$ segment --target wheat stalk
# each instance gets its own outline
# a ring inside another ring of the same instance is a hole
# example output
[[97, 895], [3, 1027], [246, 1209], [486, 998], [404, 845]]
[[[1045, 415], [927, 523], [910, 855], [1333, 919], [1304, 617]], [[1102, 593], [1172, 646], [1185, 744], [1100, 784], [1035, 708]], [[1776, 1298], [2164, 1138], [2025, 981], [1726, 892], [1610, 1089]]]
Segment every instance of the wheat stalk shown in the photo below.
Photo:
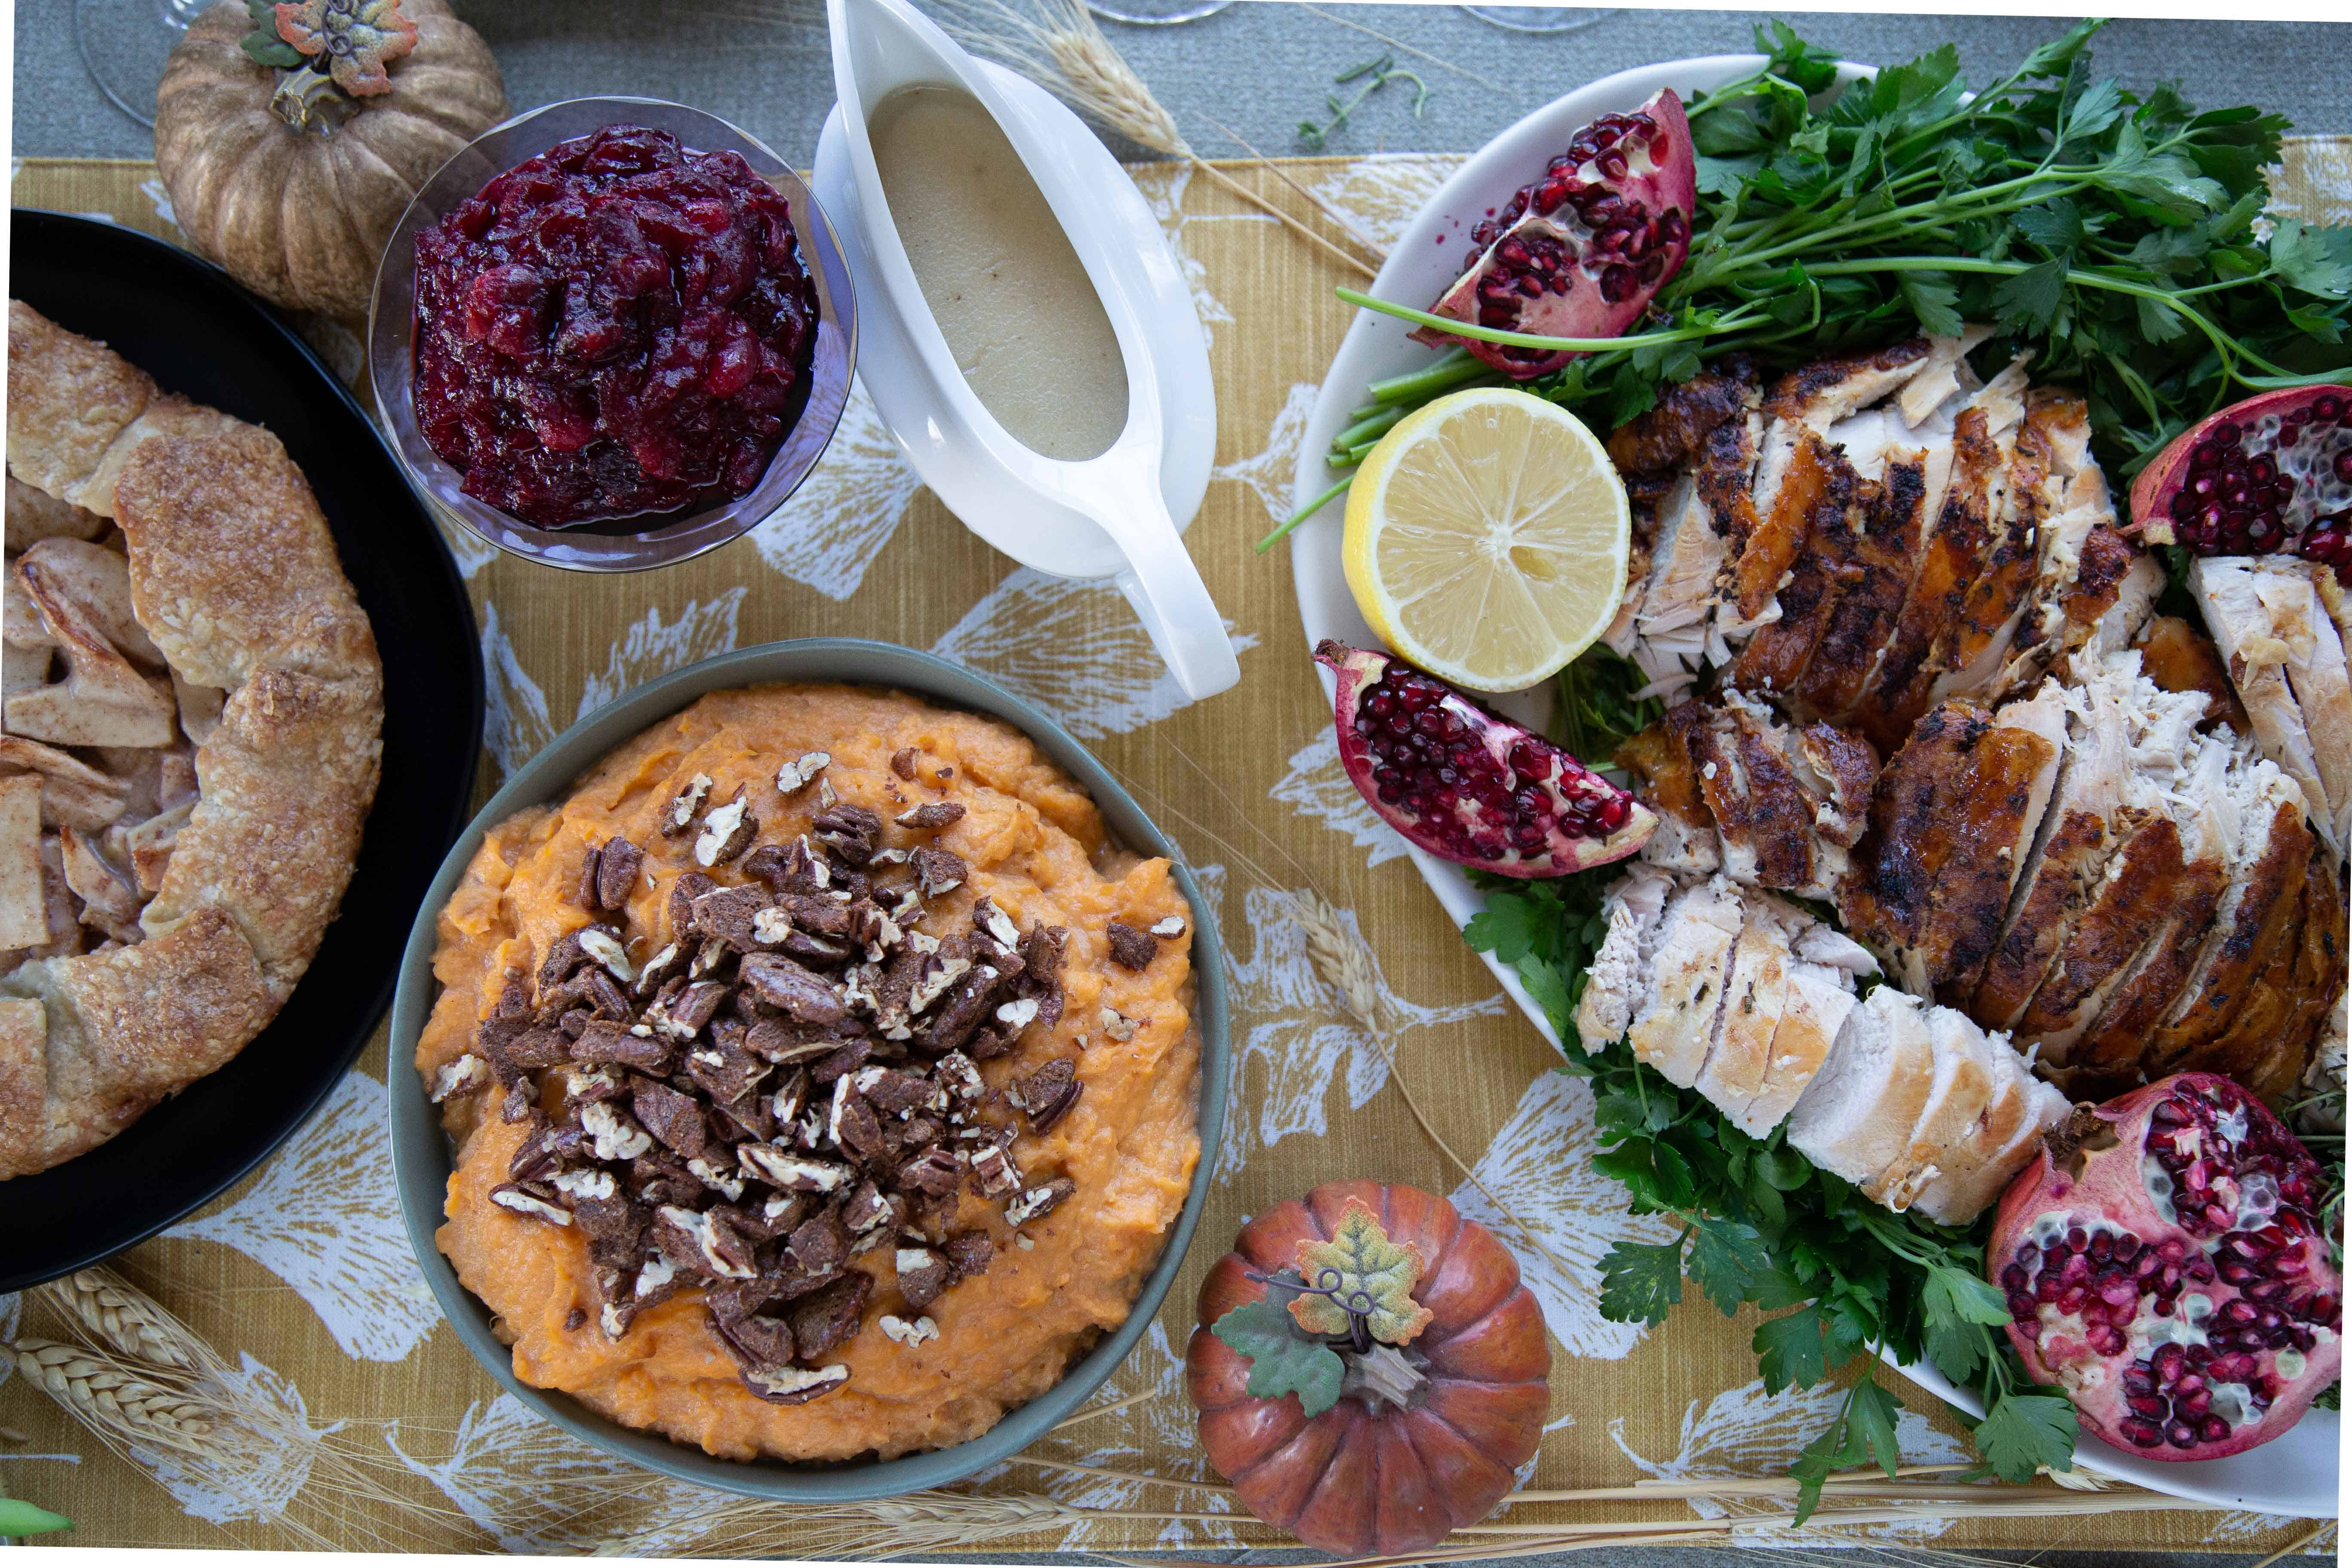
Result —
[[106, 1269], [83, 1269], [48, 1285], [48, 1301], [81, 1322], [98, 1337], [119, 1351], [162, 1365], [190, 1372], [197, 1371], [189, 1336], [151, 1300], [124, 1286]]
[[194, 1451], [215, 1431], [209, 1406], [184, 1390], [154, 1384], [92, 1356], [80, 1347], [26, 1335], [14, 1342], [14, 1358], [18, 1373], [93, 1429], [112, 1428], [141, 1441], [183, 1451]]
[[1341, 265], [1369, 279], [1376, 276], [1377, 267], [1335, 244], [1255, 190], [1235, 180], [1199, 155], [1183, 136], [1175, 121], [1107, 37], [1082, 0], [947, 0], [940, 6], [947, 30], [966, 45], [1021, 72], [1056, 95], [1087, 118], [1148, 150], [1182, 161], [1224, 190], [1274, 217]]
[[258, 1466], [292, 1453], [305, 1461], [301, 1489], [272, 1522], [300, 1544], [318, 1550], [347, 1549], [356, 1542], [398, 1547], [426, 1542], [411, 1521], [420, 1515], [467, 1531], [475, 1528], [461, 1514], [402, 1495], [367, 1470], [370, 1451], [310, 1425], [304, 1415], [246, 1384], [221, 1354], [181, 1320], [110, 1269], [94, 1268], [32, 1289], [26, 1301], [50, 1313], [75, 1342], [21, 1333], [5, 1347], [18, 1372], [112, 1452], [160, 1482], [167, 1473], [231, 1497], [244, 1496]]

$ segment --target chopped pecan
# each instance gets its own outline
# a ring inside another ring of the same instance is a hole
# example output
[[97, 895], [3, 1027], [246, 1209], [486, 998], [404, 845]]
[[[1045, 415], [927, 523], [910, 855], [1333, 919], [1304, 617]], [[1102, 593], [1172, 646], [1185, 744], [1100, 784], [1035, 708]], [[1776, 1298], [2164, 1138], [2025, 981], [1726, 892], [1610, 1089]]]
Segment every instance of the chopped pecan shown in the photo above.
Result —
[[689, 870], [679, 875], [672, 884], [667, 906], [673, 938], [684, 944], [687, 939], [695, 935], [692, 910], [694, 900], [718, 889], [719, 883], [702, 872]]
[[968, 876], [968, 868], [961, 857], [951, 851], [926, 845], [911, 851], [910, 861], [921, 896], [926, 899], [936, 899], [961, 885]]
[[949, 1265], [940, 1252], [930, 1247], [900, 1246], [895, 1249], [894, 1264], [897, 1286], [908, 1308], [919, 1312], [932, 1304], [946, 1289], [949, 1282]]
[[856, 868], [866, 865], [880, 846], [882, 821], [874, 812], [855, 805], [843, 803], [821, 813], [812, 821], [812, 830], [816, 839]]
[[698, 936], [724, 942], [738, 952], [749, 953], [759, 951], [761, 947], [755, 931], [755, 918], [772, 904], [771, 897], [759, 889], [748, 887], [720, 888], [696, 897], [690, 905], [691, 931]]
[[829, 1210], [817, 1214], [793, 1229], [785, 1244], [786, 1259], [792, 1269], [804, 1276], [830, 1276], [843, 1268], [848, 1259], [850, 1239], [837, 1215]]
[[900, 1185], [932, 1197], [944, 1197], [960, 1188], [964, 1172], [962, 1162], [949, 1149], [936, 1145], [926, 1149], [899, 1167], [897, 1179]]
[[573, 1218], [569, 1211], [512, 1183], [494, 1185], [488, 1193], [493, 1203], [525, 1216], [560, 1226], [570, 1226]]
[[768, 1403], [787, 1405], [804, 1404], [846, 1384], [850, 1373], [846, 1365], [834, 1364], [813, 1368], [791, 1366], [764, 1371], [745, 1370], [740, 1375], [744, 1384], [755, 1394]]
[[1106, 928], [1108, 948], [1113, 960], [1129, 971], [1140, 971], [1148, 967], [1156, 954], [1158, 944], [1155, 939], [1144, 931], [1117, 921], [1111, 921]]
[[949, 1284], [953, 1285], [983, 1273], [994, 1257], [995, 1247], [991, 1237], [982, 1230], [966, 1230], [949, 1237], [942, 1248], [949, 1267]]
[[1084, 1086], [1076, 1079], [1076, 1064], [1068, 1058], [1054, 1058], [1016, 1082], [1013, 1092], [1014, 1103], [1026, 1111], [1034, 1131], [1041, 1133], [1052, 1128], [1076, 1102]]
[[1004, 1213], [1007, 1225], [1018, 1226], [1050, 1213], [1075, 1194], [1076, 1184], [1068, 1177], [1057, 1177], [1042, 1185], [1027, 1189], [1018, 1198], [1005, 1205]]
[[676, 837], [684, 834], [702, 809], [714, 783], [709, 775], [697, 773], [682, 784], [664, 808], [657, 825], [664, 836]]
[[690, 1160], [704, 1155], [709, 1144], [708, 1129], [702, 1109], [693, 1098], [652, 1079], [641, 1079], [634, 1086], [633, 1109], [638, 1121], [669, 1148]]
[[915, 778], [919, 754], [918, 748], [910, 746], [898, 750], [890, 759], [890, 768], [899, 778], [911, 782]]
[[761, 1001], [779, 1009], [796, 1022], [823, 1024], [839, 1021], [847, 1012], [835, 985], [789, 957], [774, 953], [757, 953], [743, 958], [739, 973], [741, 982]]
[[694, 858], [698, 865], [707, 868], [721, 865], [740, 855], [751, 846], [758, 831], [759, 822], [751, 813], [740, 787], [729, 802], [707, 811], [694, 846]]
[[774, 784], [780, 795], [790, 795], [805, 787], [828, 767], [832, 760], [829, 753], [820, 751], [812, 751], [781, 765]]
[[851, 1273], [793, 1304], [789, 1315], [794, 1339], [803, 1358], [824, 1355], [854, 1337], [859, 1328], [872, 1285], [871, 1276], [860, 1271]]
[[966, 814], [966, 807], [960, 804], [951, 802], [928, 802], [898, 814], [893, 820], [900, 826], [917, 831], [935, 831], [961, 820]]
[[609, 1020], [593, 1020], [586, 1025], [578, 1039], [570, 1042], [570, 1060], [587, 1066], [618, 1064], [650, 1074], [667, 1073], [674, 1058], [674, 1047], [659, 1037], [636, 1035], [631, 1026]]

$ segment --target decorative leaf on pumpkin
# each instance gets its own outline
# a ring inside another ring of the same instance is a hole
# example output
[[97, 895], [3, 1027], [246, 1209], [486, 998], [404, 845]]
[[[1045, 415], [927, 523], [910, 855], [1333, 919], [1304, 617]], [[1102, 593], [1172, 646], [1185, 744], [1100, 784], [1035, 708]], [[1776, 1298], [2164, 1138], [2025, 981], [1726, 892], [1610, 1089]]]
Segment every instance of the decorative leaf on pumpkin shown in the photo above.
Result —
[[304, 58], [300, 51], [279, 37], [277, 29], [275, 0], [247, 0], [247, 14], [254, 29], [239, 40], [242, 50], [257, 64], [275, 68], [292, 68], [301, 66]]
[[1302, 1337], [1289, 1316], [1270, 1301], [1261, 1300], [1241, 1305], [1221, 1317], [1211, 1328], [1213, 1334], [1253, 1363], [1246, 1390], [1255, 1398], [1277, 1399], [1286, 1394], [1297, 1394], [1304, 1414], [1310, 1419], [1330, 1409], [1340, 1397], [1346, 1370], [1339, 1354], [1328, 1344]]
[[276, 27], [280, 37], [303, 56], [322, 63], [337, 87], [354, 97], [387, 93], [393, 86], [386, 67], [414, 49], [418, 37], [415, 22], [400, 15], [400, 0], [294, 0], [275, 5]]
[[1362, 1318], [1373, 1338], [1392, 1344], [1406, 1344], [1420, 1333], [1434, 1314], [1411, 1297], [1426, 1264], [1414, 1247], [1391, 1241], [1370, 1207], [1351, 1198], [1330, 1241], [1302, 1240], [1297, 1247], [1297, 1270], [1308, 1291], [1291, 1302], [1288, 1310], [1298, 1324], [1313, 1334], [1345, 1335], [1351, 1333], [1351, 1319]]

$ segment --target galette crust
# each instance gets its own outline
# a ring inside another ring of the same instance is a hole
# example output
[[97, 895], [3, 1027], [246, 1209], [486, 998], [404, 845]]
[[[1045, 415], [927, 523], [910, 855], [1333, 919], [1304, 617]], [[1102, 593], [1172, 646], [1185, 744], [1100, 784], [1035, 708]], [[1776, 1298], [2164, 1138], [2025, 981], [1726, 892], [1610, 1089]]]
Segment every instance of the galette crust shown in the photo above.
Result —
[[[68, 523], [20, 500], [20, 488], [115, 521], [122, 532], [132, 615], [168, 666], [194, 753], [199, 796], [186, 812], [130, 945], [27, 961], [0, 979], [0, 1179], [45, 1170], [112, 1137], [158, 1101], [228, 1062], [272, 1019], [308, 967], [346, 890], [379, 776], [383, 674], [373, 637], [307, 481], [272, 434], [159, 388], [117, 354], [10, 302], [7, 464], [12, 513], [29, 533], [68, 532]], [[45, 816], [89, 815], [105, 804], [73, 756], [11, 739], [13, 764], [43, 774]], [[205, 688], [226, 690], [215, 721], [203, 700]]]

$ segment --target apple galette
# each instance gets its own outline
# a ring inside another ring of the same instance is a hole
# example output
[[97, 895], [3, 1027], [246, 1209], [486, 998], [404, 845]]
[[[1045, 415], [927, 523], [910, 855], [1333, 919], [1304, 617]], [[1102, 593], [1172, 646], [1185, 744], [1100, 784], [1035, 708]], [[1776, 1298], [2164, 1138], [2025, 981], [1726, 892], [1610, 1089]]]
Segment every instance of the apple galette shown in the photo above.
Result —
[[230, 1060], [276, 1015], [310, 963], [350, 878], [378, 777], [383, 678], [373, 638], [304, 476], [269, 432], [166, 392], [120, 356], [12, 300], [9, 317], [4, 691], [0, 691], [0, 1179], [45, 1170], [111, 1137], [161, 1100]]

